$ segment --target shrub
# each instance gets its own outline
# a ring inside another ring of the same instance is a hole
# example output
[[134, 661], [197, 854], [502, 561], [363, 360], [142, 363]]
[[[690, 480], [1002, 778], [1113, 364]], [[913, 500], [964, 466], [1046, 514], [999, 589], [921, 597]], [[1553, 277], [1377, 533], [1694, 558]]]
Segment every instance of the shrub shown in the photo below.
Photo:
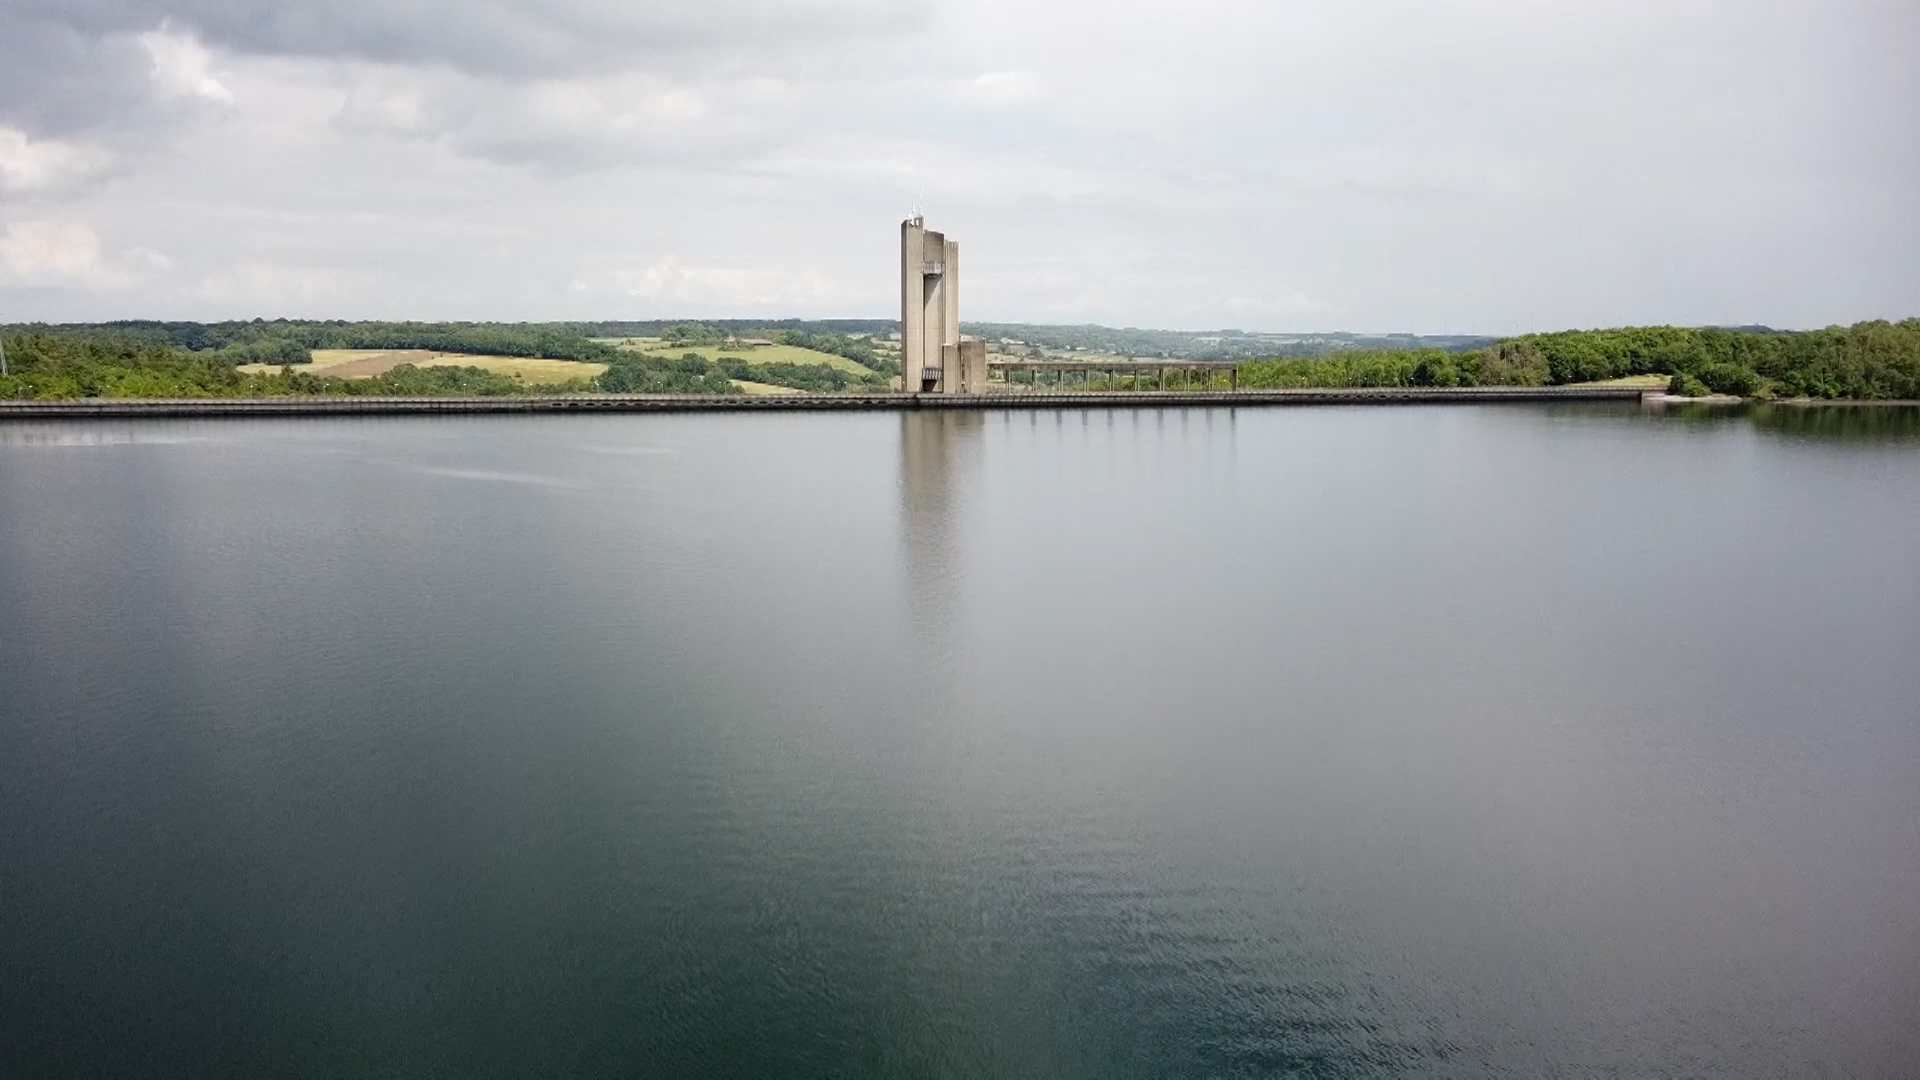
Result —
[[1694, 374], [1698, 381], [1716, 393], [1741, 396], [1753, 396], [1763, 389], [1765, 381], [1759, 374], [1748, 368], [1732, 363], [1715, 361], [1701, 365]]
[[1478, 384], [1491, 386], [1540, 386], [1554, 380], [1555, 374], [1547, 358], [1534, 342], [1525, 339], [1498, 343], [1481, 351], [1478, 357]]
[[1668, 386], [1668, 393], [1680, 396], [1691, 397], [1703, 397], [1713, 392], [1697, 378], [1692, 375], [1683, 373], [1672, 376]]

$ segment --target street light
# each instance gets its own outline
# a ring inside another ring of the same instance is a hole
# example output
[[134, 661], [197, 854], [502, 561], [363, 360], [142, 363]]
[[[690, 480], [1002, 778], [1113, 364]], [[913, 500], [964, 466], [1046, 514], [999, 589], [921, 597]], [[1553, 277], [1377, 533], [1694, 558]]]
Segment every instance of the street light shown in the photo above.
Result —
[[4, 346], [4, 333], [0, 330], [0, 377], [4, 377], [8, 375], [8, 368]]

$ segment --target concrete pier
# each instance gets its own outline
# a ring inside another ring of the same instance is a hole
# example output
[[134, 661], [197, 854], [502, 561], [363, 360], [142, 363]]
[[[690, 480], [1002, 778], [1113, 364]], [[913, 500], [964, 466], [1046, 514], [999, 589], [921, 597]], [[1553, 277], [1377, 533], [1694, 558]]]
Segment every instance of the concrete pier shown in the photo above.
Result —
[[1646, 393], [1632, 387], [1489, 387], [1206, 391], [1024, 392], [908, 394], [732, 395], [597, 395], [502, 397], [286, 397], [247, 399], [130, 399], [0, 400], [0, 420], [123, 418], [304, 417], [572, 413], [897, 411], [921, 409], [979, 410], [1225, 408], [1308, 406], [1530, 404], [1566, 402], [1639, 403]]

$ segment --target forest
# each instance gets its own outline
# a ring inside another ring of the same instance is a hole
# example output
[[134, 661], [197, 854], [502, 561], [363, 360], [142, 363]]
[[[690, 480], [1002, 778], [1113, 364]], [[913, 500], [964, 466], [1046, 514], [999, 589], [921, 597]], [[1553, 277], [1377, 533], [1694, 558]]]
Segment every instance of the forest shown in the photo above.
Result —
[[168, 346], [196, 353], [211, 353], [230, 363], [303, 363], [312, 349], [418, 349], [445, 352], [604, 362], [614, 355], [614, 347], [592, 340], [567, 324], [526, 324], [256, 320], [213, 323], [130, 321], [55, 326], [29, 325], [11, 328], [8, 333], [36, 333], [56, 337], [123, 340]]
[[602, 391], [625, 393], [737, 393], [732, 380], [748, 381], [812, 392], [838, 392], [853, 388], [872, 391], [889, 389], [885, 375], [873, 377], [858, 376], [823, 364], [799, 364], [787, 362], [755, 363], [746, 358], [750, 353], [737, 357], [725, 354], [712, 361], [690, 351], [675, 359], [635, 352], [622, 352], [597, 381]]
[[407, 364], [370, 378], [348, 379], [291, 371], [284, 374], [254, 374], [237, 371], [238, 363], [230, 346], [193, 352], [148, 336], [111, 333], [6, 333], [4, 343], [10, 374], [0, 377], [0, 398], [128, 397], [132, 398], [257, 397], [292, 395], [421, 396], [470, 395], [485, 396], [562, 392], [579, 387], [530, 387], [510, 377], [469, 367], [417, 368]]
[[612, 393], [657, 393], [730, 394], [739, 392], [727, 374], [696, 353], [688, 353], [677, 359], [652, 356], [637, 352], [623, 352], [609, 363], [609, 369], [597, 379], [597, 389]]
[[1240, 365], [1240, 385], [1249, 388], [1554, 385], [1601, 381], [1639, 375], [1666, 375], [1672, 391], [1694, 397], [1714, 393], [1756, 398], [1920, 399], [1920, 318], [1896, 323], [1875, 321], [1805, 332], [1740, 329], [1655, 327], [1557, 332], [1504, 339], [1479, 349], [1451, 352], [1435, 348], [1344, 352], [1318, 357], [1253, 361]]
[[[824, 365], [751, 362], [749, 354], [709, 361], [692, 352], [670, 359], [588, 342], [608, 368], [595, 382], [539, 386], [473, 367], [399, 367], [371, 378], [334, 378], [284, 366], [279, 373], [240, 372], [239, 364], [266, 363], [293, 365], [306, 362], [307, 353], [273, 345], [291, 339], [204, 334], [193, 324], [148, 324], [135, 328], [119, 326], [10, 330], [4, 336], [11, 374], [0, 378], [0, 398], [143, 397], [238, 397], [301, 394], [336, 395], [491, 395], [593, 392], [729, 394], [739, 392], [731, 380], [740, 379], [814, 392], [887, 389], [886, 375], [859, 376]], [[407, 326], [406, 332], [385, 338], [369, 327], [388, 324], [356, 324], [352, 333], [341, 333], [326, 341], [352, 340], [357, 348], [400, 347], [424, 341], [459, 344], [463, 350], [517, 345], [554, 352], [568, 351], [574, 343], [531, 335], [490, 334], [477, 338], [468, 327]], [[862, 361], [872, 353], [863, 341], [840, 336], [808, 334], [803, 343]], [[185, 347], [187, 341], [209, 346], [198, 350]]]

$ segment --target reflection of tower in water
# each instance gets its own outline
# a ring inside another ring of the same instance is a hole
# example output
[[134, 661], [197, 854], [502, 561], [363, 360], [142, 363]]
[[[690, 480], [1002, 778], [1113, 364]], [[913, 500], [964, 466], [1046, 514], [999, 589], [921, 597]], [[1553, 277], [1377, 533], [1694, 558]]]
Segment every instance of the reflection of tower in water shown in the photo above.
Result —
[[957, 642], [958, 599], [966, 571], [961, 531], [961, 501], [978, 474], [980, 451], [986, 420], [984, 413], [942, 410], [927, 412], [914, 410], [901, 413], [901, 488], [903, 559], [910, 612], [917, 638], [928, 651], [932, 662], [943, 665], [951, 660], [951, 649]]

